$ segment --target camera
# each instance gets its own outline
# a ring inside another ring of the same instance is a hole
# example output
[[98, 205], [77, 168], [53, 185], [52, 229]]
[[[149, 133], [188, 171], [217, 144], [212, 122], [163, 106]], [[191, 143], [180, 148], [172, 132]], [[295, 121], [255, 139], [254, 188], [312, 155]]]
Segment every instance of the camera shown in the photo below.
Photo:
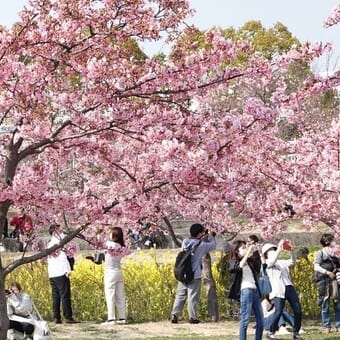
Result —
[[8, 289], [5, 289], [5, 294], [8, 295], [12, 294], [12, 291]]
[[216, 232], [212, 231], [212, 232], [208, 230], [210, 229], [205, 229], [204, 232], [204, 236], [202, 237], [205, 237], [210, 234], [211, 236], [215, 237], [216, 236]]

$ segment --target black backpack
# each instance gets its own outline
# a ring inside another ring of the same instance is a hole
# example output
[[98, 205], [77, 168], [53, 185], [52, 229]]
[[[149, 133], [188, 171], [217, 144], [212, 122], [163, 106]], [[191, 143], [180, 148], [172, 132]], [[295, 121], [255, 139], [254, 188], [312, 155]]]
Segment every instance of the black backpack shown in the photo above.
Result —
[[177, 255], [174, 268], [174, 274], [176, 279], [181, 282], [187, 284], [191, 282], [193, 280], [194, 276], [194, 272], [192, 268], [192, 257], [196, 249], [199, 245], [202, 242], [200, 241], [191, 249], [190, 247], [189, 249], [180, 251]]

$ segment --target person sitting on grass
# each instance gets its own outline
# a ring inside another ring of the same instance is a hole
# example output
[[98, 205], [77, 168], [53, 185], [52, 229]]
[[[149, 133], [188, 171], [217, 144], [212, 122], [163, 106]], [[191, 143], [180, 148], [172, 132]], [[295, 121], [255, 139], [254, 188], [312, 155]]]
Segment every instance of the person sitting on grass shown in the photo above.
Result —
[[32, 300], [28, 294], [23, 292], [21, 286], [18, 282], [12, 282], [9, 287], [9, 290], [6, 291], [7, 307], [7, 313], [10, 321], [8, 333], [9, 340], [16, 339], [15, 330], [26, 335], [25, 339], [34, 339], [31, 336], [34, 331], [34, 327], [31, 323], [27, 322], [22, 322], [15, 320], [14, 316], [19, 316], [23, 318], [28, 318], [32, 315], [33, 307]]

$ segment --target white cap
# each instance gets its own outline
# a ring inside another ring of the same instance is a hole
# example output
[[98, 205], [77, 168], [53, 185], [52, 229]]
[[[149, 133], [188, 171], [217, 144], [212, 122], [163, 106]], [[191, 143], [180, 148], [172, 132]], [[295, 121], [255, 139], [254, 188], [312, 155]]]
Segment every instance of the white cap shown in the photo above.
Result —
[[278, 246], [274, 244], [268, 243], [267, 243], [263, 245], [262, 249], [262, 253], [264, 254], [269, 250], [272, 248], [275, 248], [275, 251], [278, 247]]

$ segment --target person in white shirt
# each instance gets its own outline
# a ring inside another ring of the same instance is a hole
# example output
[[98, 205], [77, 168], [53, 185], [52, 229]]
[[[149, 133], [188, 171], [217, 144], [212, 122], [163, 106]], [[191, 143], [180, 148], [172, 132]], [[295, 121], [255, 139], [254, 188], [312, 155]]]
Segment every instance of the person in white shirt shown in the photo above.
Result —
[[253, 244], [247, 247], [245, 242], [241, 240], [233, 241], [232, 256], [233, 261], [230, 267], [230, 273], [235, 274], [233, 281], [228, 297], [240, 301], [240, 321], [239, 340], [246, 340], [247, 336], [247, 330], [252, 312], [254, 314], [256, 322], [254, 340], [261, 340], [263, 332], [264, 322], [263, 314], [257, 280], [257, 277], [260, 271], [261, 261], [257, 252], [254, 252], [259, 248]]
[[25, 318], [29, 318], [31, 316], [33, 309], [32, 301], [30, 297], [27, 293], [23, 292], [21, 286], [18, 282], [12, 282], [9, 287], [9, 290], [6, 290], [7, 308], [7, 312], [10, 322], [8, 333], [9, 339], [15, 339], [14, 331], [17, 331], [21, 333], [24, 333], [27, 338], [31, 336], [34, 330], [34, 326], [28, 322], [21, 322], [14, 320], [12, 320], [13, 316], [20, 316]]
[[[112, 227], [111, 240], [106, 242], [105, 258], [104, 265], [104, 289], [108, 315], [107, 323], [111, 323], [126, 324], [126, 302], [123, 275], [121, 267], [122, 252], [120, 255], [120, 250], [125, 247], [123, 232], [120, 227]], [[116, 321], [116, 308], [118, 318]]]
[[[71, 290], [69, 277], [71, 273], [71, 268], [65, 252], [63, 249], [58, 249], [47, 258], [49, 280], [52, 290], [52, 302], [54, 322], [57, 324], [62, 324], [60, 306], [62, 305], [65, 322], [70, 324], [77, 323], [73, 317], [71, 302]], [[59, 243], [64, 236], [61, 229], [60, 225], [56, 224], [52, 224], [49, 228], [49, 231], [51, 238], [47, 246], [48, 249]]]
[[272, 289], [271, 293], [269, 294], [269, 298], [273, 303], [275, 310], [270, 327], [270, 330], [266, 337], [270, 339], [275, 339], [274, 333], [278, 330], [278, 323], [284, 309], [285, 301], [287, 300], [292, 308], [294, 314], [293, 337], [294, 340], [298, 340], [303, 339], [299, 333], [301, 326], [302, 314], [300, 302], [297, 294], [292, 282], [289, 271], [289, 267], [294, 266], [296, 259], [296, 255], [294, 254], [292, 245], [290, 243], [291, 257], [289, 260], [280, 260], [278, 259], [286, 240], [280, 240], [278, 246], [270, 243], [263, 244], [262, 251], [267, 265], [266, 269], [268, 277], [269, 277]]
[[[108, 314], [108, 318], [103, 324], [109, 325], [112, 324], [123, 324], [127, 323], [126, 312], [126, 305], [125, 290], [122, 270], [121, 265], [121, 260], [123, 256], [127, 255], [131, 252], [130, 249], [125, 246], [123, 231], [120, 227], [113, 227], [111, 230], [111, 239], [105, 242], [105, 250], [97, 251], [95, 256], [86, 256], [86, 258], [99, 265], [104, 261], [104, 290]], [[118, 318], [116, 318], [116, 310], [117, 312]]]

